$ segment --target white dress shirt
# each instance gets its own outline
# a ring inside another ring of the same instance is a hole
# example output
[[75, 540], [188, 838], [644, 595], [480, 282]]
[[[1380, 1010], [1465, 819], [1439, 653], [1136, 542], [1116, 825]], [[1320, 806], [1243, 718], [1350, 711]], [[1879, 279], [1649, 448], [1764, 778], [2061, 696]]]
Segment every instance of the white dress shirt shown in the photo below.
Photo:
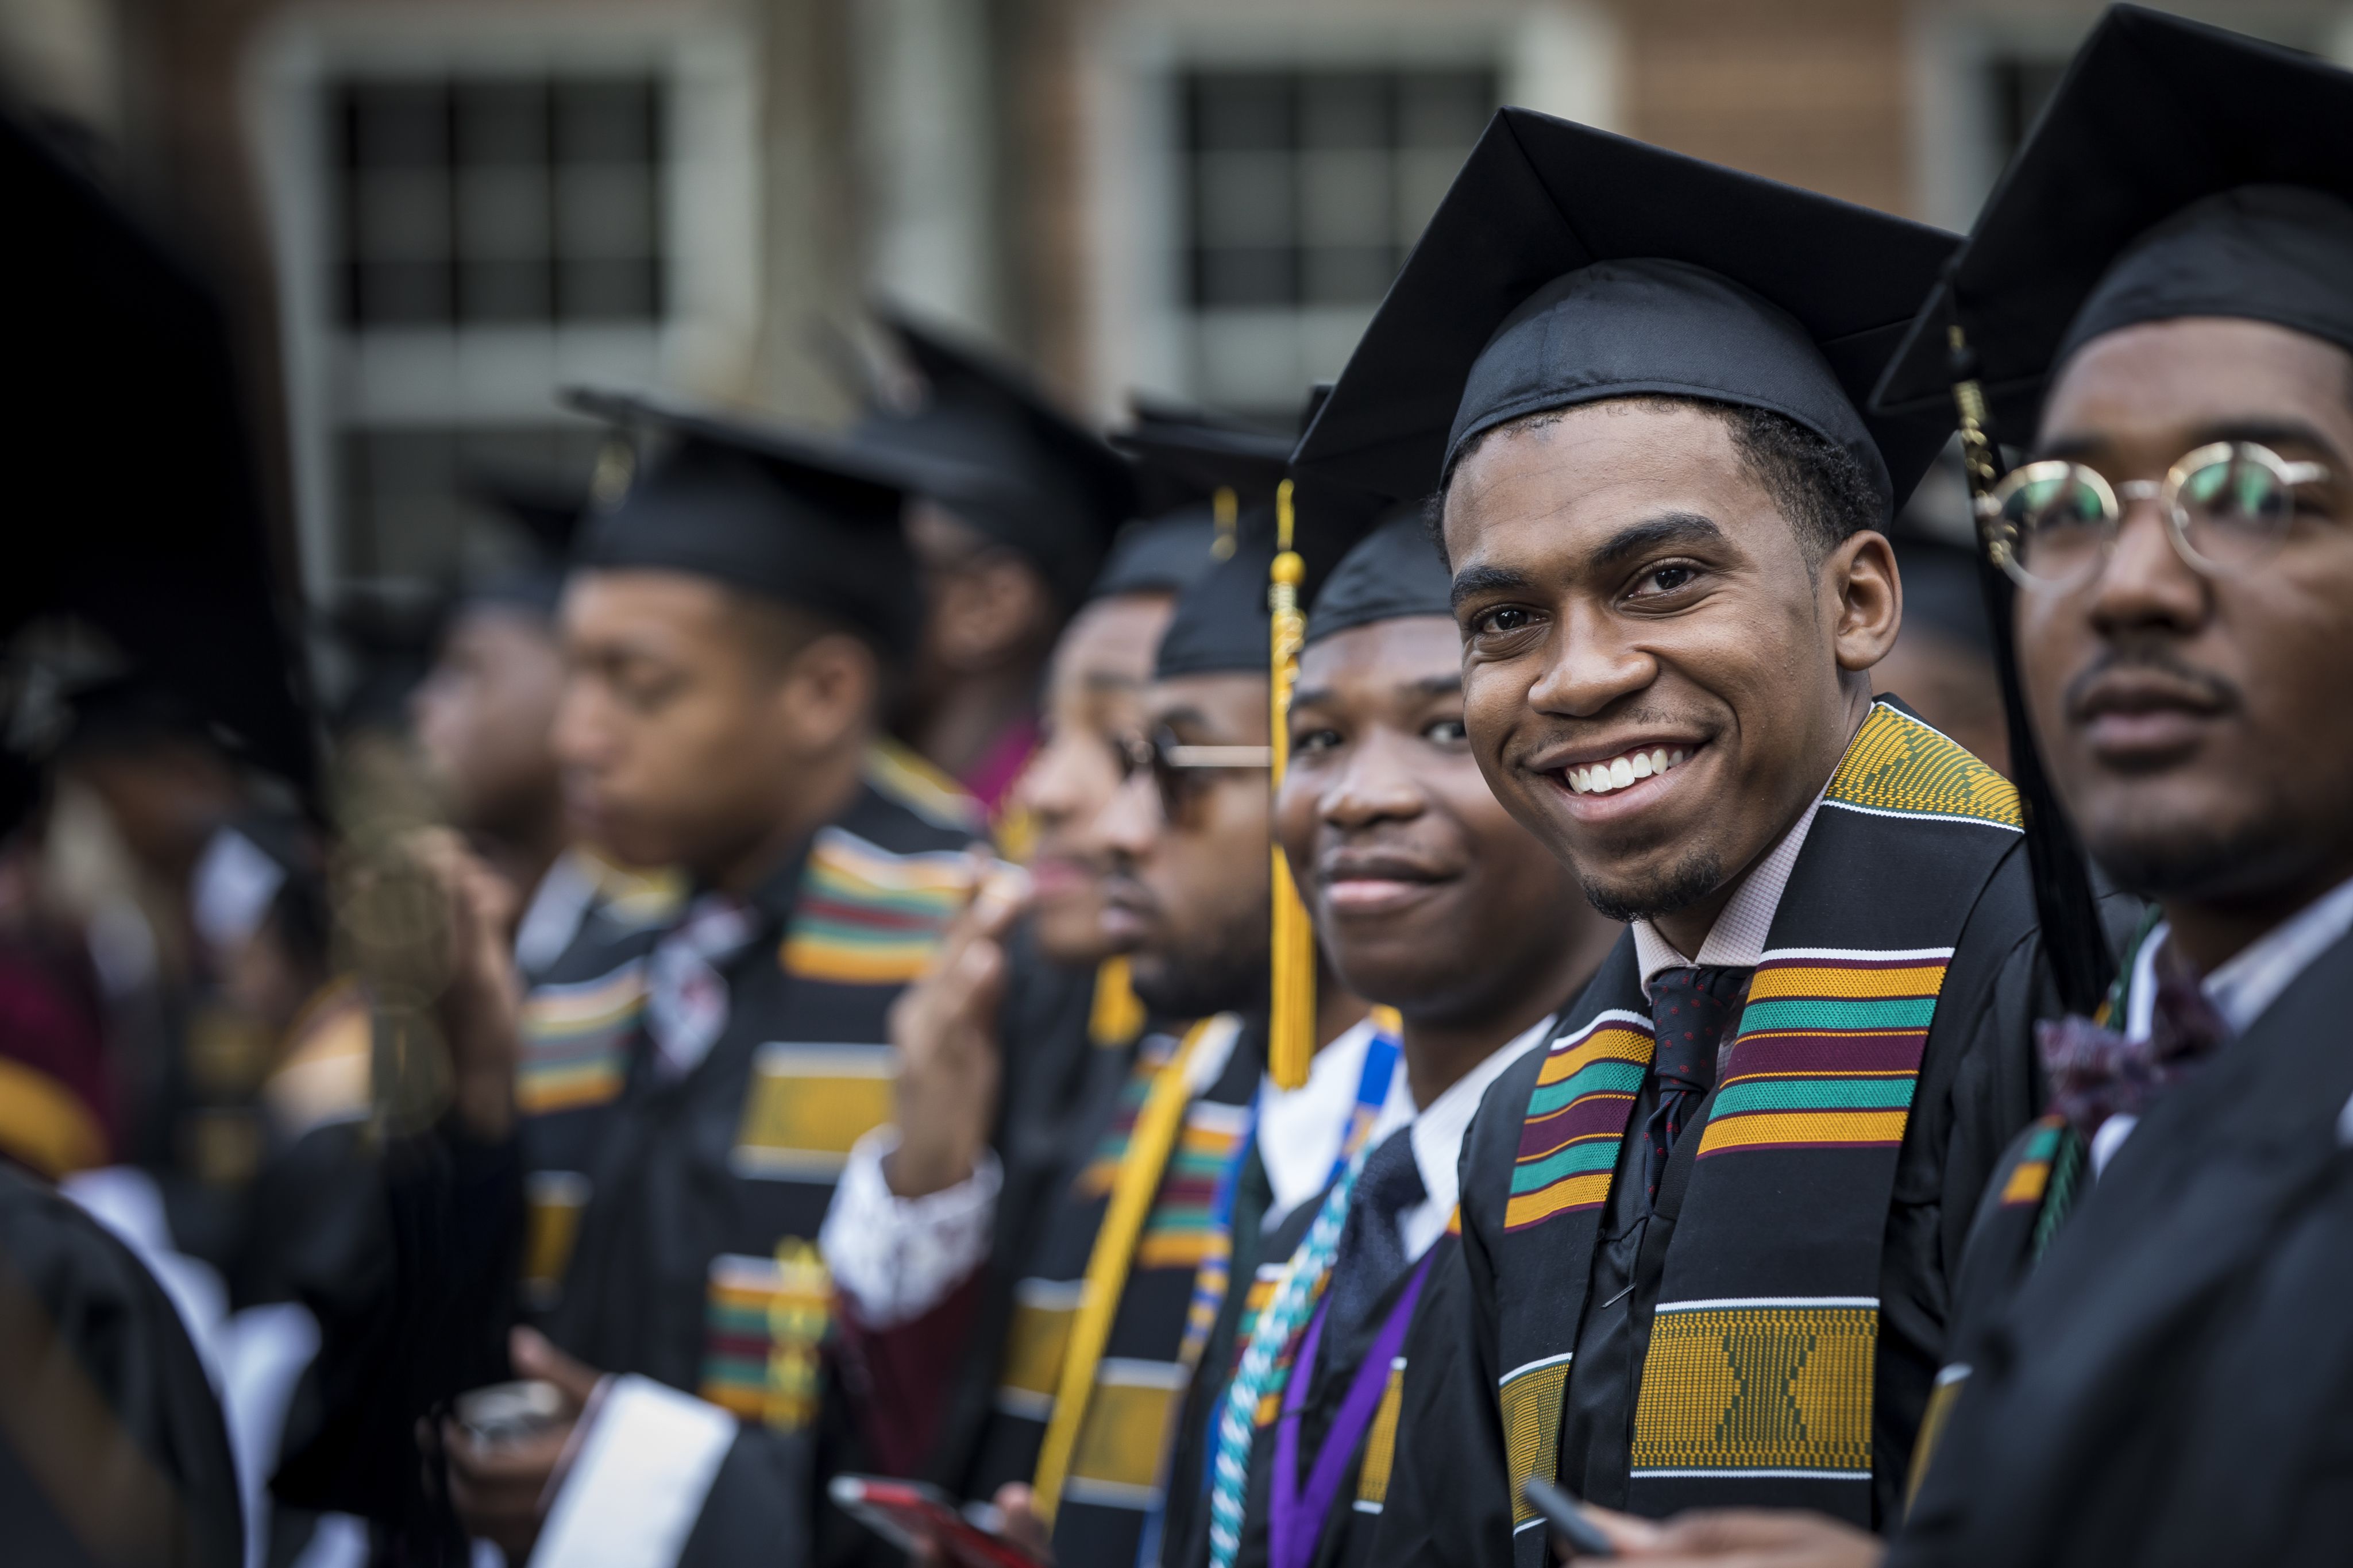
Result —
[[1711, 928], [1696, 957], [1685, 957], [1649, 920], [1638, 920], [1631, 924], [1645, 996], [1657, 975], [1671, 968], [1708, 967], [1754, 968], [1763, 954], [1770, 926], [1811, 826], [1823, 802], [1820, 792], [1800, 816], [1748, 872]]
[[[2353, 879], [2347, 880], [2255, 941], [2203, 978], [2200, 988], [2234, 1035], [2243, 1035], [2317, 956], [2353, 929]], [[2130, 1041], [2147, 1040], [2152, 1031], [2157, 984], [2154, 969], [2156, 955], [2169, 938], [2169, 925], [2160, 922], [2138, 947], [2126, 994], [2124, 1036]], [[2101, 1173], [2137, 1124], [2137, 1116], [2121, 1112], [2109, 1116], [2094, 1135], [2088, 1152], [2094, 1174]], [[2349, 1100], [2338, 1119], [2338, 1142], [2353, 1145], [2353, 1100]]]
[[[1548, 1037], [1556, 1018], [1547, 1017], [1491, 1054], [1434, 1099], [1430, 1106], [1412, 1120], [1409, 1136], [1416, 1164], [1427, 1194], [1422, 1202], [1400, 1212], [1398, 1224], [1409, 1261], [1418, 1259], [1445, 1233], [1459, 1199], [1459, 1161], [1462, 1140], [1486, 1090], [1507, 1067]], [[1400, 1063], [1399, 1080], [1406, 1077]]]

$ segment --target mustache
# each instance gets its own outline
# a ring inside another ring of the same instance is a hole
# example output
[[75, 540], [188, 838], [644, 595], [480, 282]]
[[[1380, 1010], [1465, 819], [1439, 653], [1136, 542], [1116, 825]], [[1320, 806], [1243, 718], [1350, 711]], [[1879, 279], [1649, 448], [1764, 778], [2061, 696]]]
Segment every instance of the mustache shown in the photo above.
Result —
[[2128, 671], [2158, 675], [2193, 689], [2216, 709], [2233, 709], [2242, 704], [2242, 694], [2238, 685], [2214, 672], [2196, 668], [2181, 658], [2169, 640], [2152, 637], [2139, 637], [2111, 642], [2094, 662], [2070, 680], [2064, 694], [2067, 712], [2081, 714], [2094, 685], [2112, 674]]

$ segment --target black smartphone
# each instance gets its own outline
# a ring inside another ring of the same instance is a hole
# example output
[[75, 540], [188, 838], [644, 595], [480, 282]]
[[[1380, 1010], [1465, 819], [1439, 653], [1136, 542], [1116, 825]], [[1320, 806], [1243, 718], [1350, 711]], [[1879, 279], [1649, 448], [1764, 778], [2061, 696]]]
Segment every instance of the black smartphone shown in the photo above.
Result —
[[1523, 1483], [1523, 1496], [1545, 1521], [1553, 1538], [1567, 1546], [1569, 1557], [1612, 1558], [1619, 1555], [1609, 1539], [1586, 1513], [1582, 1503], [1568, 1492], [1552, 1483], [1532, 1477]]

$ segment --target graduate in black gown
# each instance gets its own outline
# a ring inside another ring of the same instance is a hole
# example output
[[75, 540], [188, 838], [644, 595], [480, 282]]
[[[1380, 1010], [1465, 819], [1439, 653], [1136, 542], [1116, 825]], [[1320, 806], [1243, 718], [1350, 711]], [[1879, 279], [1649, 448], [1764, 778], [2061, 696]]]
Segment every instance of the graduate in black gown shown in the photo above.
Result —
[[1540, 1476], [1609, 1506], [1652, 1515], [1710, 1501], [1810, 1504], [1865, 1527], [1890, 1527], [1944, 1339], [1949, 1285], [1975, 1198], [1998, 1152], [2036, 1108], [2028, 1022], [2046, 1008], [2017, 795], [2000, 776], [1868, 685], [1901, 623], [1901, 584], [1883, 531], [1947, 433], [1939, 417], [1866, 416], [1858, 404], [1955, 242], [1939, 232], [1521, 110], [1504, 110], [1472, 153], [1295, 458], [1300, 465], [1410, 496], [1438, 489], [1473, 752], [1496, 795], [1630, 931], [1547, 1041], [1490, 1088], [1463, 1152], [1461, 1267], [1431, 1283], [1409, 1343], [1405, 1404], [1375, 1561], [1537, 1563], [1547, 1549], [1520, 1482]]
[[452, 1048], [454, 1105], [432, 1132], [388, 1152], [395, 1248], [365, 1311], [327, 1324], [321, 1374], [332, 1419], [280, 1477], [280, 1493], [384, 1519], [423, 1549], [444, 1526], [414, 1492], [413, 1419], [458, 1392], [506, 1376], [509, 1324], [537, 1325], [514, 1340], [514, 1370], [565, 1390], [565, 1417], [527, 1442], [480, 1446], [450, 1423], [435, 1428], [458, 1518], [469, 1532], [557, 1555], [594, 1539], [609, 1560], [649, 1563], [799, 1561], [810, 1549], [817, 1451], [833, 1441], [823, 1359], [831, 1295], [813, 1239], [848, 1148], [889, 1114], [887, 1008], [971, 893], [980, 822], [968, 799], [877, 735], [913, 574], [898, 522], [910, 465], [800, 435], [638, 399], [603, 397], [590, 405], [645, 441], [628, 493], [585, 529], [564, 605], [567, 678], [554, 740], [572, 805], [589, 838], [631, 864], [681, 864], [693, 879], [691, 900], [670, 924], [626, 930], [596, 917], [512, 1012], [511, 966], [480, 871], [442, 846], [458, 959], [438, 1016]]
[[[1209, 496], [1164, 482], [1179, 504], [1124, 533], [1050, 661], [1040, 742], [1010, 798], [1029, 827], [1029, 898], [978, 903], [949, 929], [937, 963], [894, 1016], [892, 1038], [901, 1054], [893, 1124], [854, 1149], [821, 1241], [844, 1303], [843, 1330], [867, 1390], [860, 1407], [878, 1469], [960, 1481], [997, 1394], [997, 1359], [970, 1347], [1003, 1345], [1014, 1313], [1014, 1289], [1050, 1205], [1044, 1195], [1105, 1116], [1152, 1026], [1131, 984], [1127, 942], [1107, 936], [1103, 916], [1104, 857], [1091, 832], [1122, 778], [1122, 747], [1142, 731], [1144, 690], [1177, 595], [1217, 564], [1219, 532]], [[1262, 437], [1256, 459], [1268, 501], [1288, 446]], [[1241, 485], [1252, 478], [1230, 457], [1223, 477]]]
[[861, 447], [944, 459], [908, 510], [908, 536], [922, 577], [925, 622], [892, 725], [907, 742], [955, 779], [981, 803], [1010, 858], [1026, 857], [1026, 830], [1009, 795], [1037, 742], [1040, 684], [1061, 627], [1082, 603], [1120, 528], [1136, 513], [1130, 466], [1096, 434], [1071, 417], [1022, 367], [905, 311], [885, 308], [875, 314], [922, 386], [911, 407], [874, 405], [852, 434]]
[[[70, 625], [69, 647], [108, 648], [142, 686], [165, 693], [237, 763], [274, 773], [298, 795], [312, 782], [315, 759], [276, 591], [225, 326], [215, 300], [103, 191], [9, 115], [0, 113], [0, 182], [8, 189], [14, 236], [5, 265], [10, 367], [5, 405], [13, 452], [9, 569], [0, 588], [0, 636], [13, 642], [36, 620]], [[35, 1565], [240, 1568], [245, 1553], [238, 1481], [214, 1387], [173, 1300], [131, 1249], [50, 1185], [51, 1178], [106, 1160], [109, 1078], [95, 1029], [73, 1015], [55, 979], [12, 956], [0, 997], [0, 1557]], [[16, 833], [40, 800], [37, 771], [12, 748], [0, 762], [0, 838]], [[6, 704], [11, 731], [31, 715], [16, 707], [30, 681], [17, 680]], [[125, 430], [136, 429], [140, 461], [124, 460]]]
[[1652, 1532], [1619, 1529], [1627, 1555], [1659, 1563], [2068, 1564], [2339, 1563], [2353, 1508], [2353, 1341], [2344, 1307], [2353, 1281], [2353, 1065], [2343, 1022], [2353, 987], [2353, 822], [2343, 784], [2353, 765], [2353, 725], [2341, 697], [2353, 642], [2353, 76], [2306, 57], [2144, 10], [2117, 6], [2092, 35], [1880, 389], [1883, 401], [1930, 406], [1959, 378], [1981, 430], [2023, 453], [2015, 470], [1983, 474], [1985, 541], [2014, 583], [2017, 671], [2039, 758], [2095, 863], [2157, 905], [2101, 1006], [2042, 1030], [2052, 1110], [2012, 1143], [1986, 1192], [1957, 1287], [1957, 1324], [1908, 1517], [1887, 1549], [1812, 1516], [1690, 1515]]
[[[2018, 669], [2046, 766], [2090, 855], [2158, 909], [2100, 1013], [2043, 1032], [2053, 1111], [2014, 1145], [1986, 1194], [1941, 1396], [1951, 1404], [1893, 1559], [1912, 1563], [2342, 1562], [2353, 1508], [2353, 1339], [2343, 1314], [2353, 1257], [2353, 1066], [2341, 1023], [2353, 991], [2353, 817], [2345, 799], [2353, 734], [2340, 690], [2353, 657], [2353, 75], [2291, 52], [2131, 7], [2116, 8], [2085, 46], [1887, 383], [1889, 398], [1931, 395], [1939, 371], [1935, 342], [1957, 326], [1991, 403], [1991, 434], [2025, 450], [1989, 530], [2015, 575]], [[2160, 99], [2180, 106], [2154, 126], [2145, 110]]]
[[1498, 805], [1479, 773], [1463, 731], [1459, 638], [1449, 605], [1450, 578], [1417, 509], [1385, 521], [1343, 559], [1312, 606], [1291, 711], [1291, 761], [1278, 801], [1278, 829], [1327, 957], [1343, 984], [1367, 999], [1409, 1085], [1414, 1117], [1367, 1151], [1361, 1170], [1298, 1209], [1261, 1243], [1254, 1289], [1229, 1302], [1236, 1351], [1192, 1403], [1185, 1442], [1206, 1451], [1180, 1458], [1176, 1472], [1208, 1498], [1192, 1500], [1187, 1539], [1163, 1552], [1168, 1563], [1360, 1564], [1368, 1554], [1389, 1481], [1405, 1363], [1402, 1339], [1422, 1289], [1460, 1247], [1452, 1224], [1461, 1140], [1487, 1085], [1547, 1033], [1552, 1016], [1583, 987], [1620, 932], [1586, 902], [1576, 879]]

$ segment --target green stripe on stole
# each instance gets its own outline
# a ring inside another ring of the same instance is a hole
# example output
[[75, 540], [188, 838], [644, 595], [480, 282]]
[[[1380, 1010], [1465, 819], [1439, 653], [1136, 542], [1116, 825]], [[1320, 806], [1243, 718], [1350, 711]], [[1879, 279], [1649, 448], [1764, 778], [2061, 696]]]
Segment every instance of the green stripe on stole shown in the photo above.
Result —
[[[1678, 1142], [1676, 1171], [1685, 1173], [1635, 1415], [1630, 1503], [1641, 1513], [1749, 1501], [1769, 1476], [1777, 1500], [1869, 1524], [1873, 1504], [1872, 1406], [1881, 1249], [1901, 1139], [1948, 956], [1985, 882], [2015, 842], [2015, 802], [2003, 780], [1936, 732], [1883, 703], [1873, 710], [1825, 796], [1768, 931], [1764, 966], [1784, 970], [1745, 1011], [1715, 1092]], [[1515, 1387], [1559, 1376], [1557, 1362], [1577, 1347], [1603, 1203], [1591, 1203], [1493, 1234], [1500, 1309], [1499, 1347], [1513, 1478], [1555, 1471], [1565, 1398], [1532, 1399]], [[1616, 1060], [1585, 1067], [1620, 1093], [1563, 1115], [1587, 1084], [1547, 1086], [1532, 1093], [1513, 1191], [1545, 1184], [1588, 1161], [1607, 1184], [1645, 1066]], [[1627, 950], [1561, 1032], [1564, 1042], [1609, 1010], [1647, 1011]], [[1606, 1134], [1539, 1152], [1541, 1119], [1581, 1115]], [[1543, 1530], [1521, 1528], [1514, 1544], [1523, 1568], [1544, 1562]], [[1856, 897], [1854, 867], [1871, 868], [1873, 882]]]

